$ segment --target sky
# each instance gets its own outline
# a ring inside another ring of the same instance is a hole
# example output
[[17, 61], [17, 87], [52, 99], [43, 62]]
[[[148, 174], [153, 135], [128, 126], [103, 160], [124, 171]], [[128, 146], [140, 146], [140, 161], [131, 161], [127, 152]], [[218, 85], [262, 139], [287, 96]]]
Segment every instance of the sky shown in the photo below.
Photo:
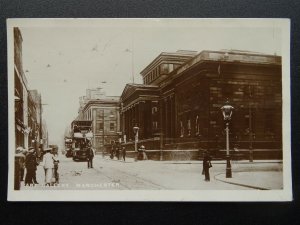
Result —
[[272, 23], [230, 23], [216, 23], [209, 21], [204, 23], [198, 20], [159, 20], [100, 20], [86, 21], [71, 20], [66, 23], [59, 21], [48, 23], [41, 22], [33, 25], [29, 23], [20, 27], [23, 39], [22, 47], [23, 67], [28, 83], [29, 89], [36, 89], [41, 93], [43, 105], [43, 118], [46, 122], [49, 134], [49, 144], [60, 144], [66, 128], [77, 117], [79, 105], [79, 97], [85, 95], [86, 89], [100, 87], [109, 95], [117, 96], [121, 95], [126, 83], [132, 83], [134, 78], [134, 83], [142, 83], [140, 72], [162, 52], [174, 52], [178, 50], [193, 50], [199, 52], [203, 50], [217, 50], [228, 49], [245, 50], [270, 54], [281, 55], [281, 29]]

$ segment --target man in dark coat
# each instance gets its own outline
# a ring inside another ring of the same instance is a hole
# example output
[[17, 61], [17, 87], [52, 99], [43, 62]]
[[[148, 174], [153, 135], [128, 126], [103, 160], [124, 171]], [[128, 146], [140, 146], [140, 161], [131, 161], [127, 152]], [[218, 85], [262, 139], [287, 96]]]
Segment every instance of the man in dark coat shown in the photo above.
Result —
[[115, 148], [115, 144], [113, 143], [111, 147], [110, 156], [111, 159], [115, 158], [114, 157]]
[[203, 159], [203, 169], [205, 177], [205, 181], [210, 181], [210, 179], [209, 168], [212, 167], [211, 164], [211, 158], [208, 152], [208, 151], [205, 150], [204, 152]]
[[33, 180], [34, 184], [38, 184], [36, 177], [36, 172], [38, 164], [39, 166], [37, 155], [35, 150], [33, 153], [33, 154], [35, 158], [36, 163], [35, 164], [35, 168], [33, 172]]
[[25, 156], [26, 150], [21, 147], [18, 147], [16, 151], [16, 156], [20, 157], [19, 158], [19, 162], [20, 174], [20, 181], [23, 181], [24, 179], [25, 164], [26, 154]]
[[116, 156], [119, 161], [120, 158], [120, 149], [118, 145], [116, 148]]
[[123, 145], [122, 150], [122, 156], [125, 163], [126, 153], [126, 149]]
[[87, 159], [88, 164], [88, 168], [93, 168], [93, 164], [94, 152], [92, 148], [91, 147], [87, 149], [88, 153], [87, 151], [88, 156]]
[[25, 182], [25, 186], [28, 185], [34, 184], [34, 176], [36, 169], [36, 163], [37, 163], [35, 154], [34, 153], [34, 148], [30, 147], [29, 150], [25, 160], [26, 173]]

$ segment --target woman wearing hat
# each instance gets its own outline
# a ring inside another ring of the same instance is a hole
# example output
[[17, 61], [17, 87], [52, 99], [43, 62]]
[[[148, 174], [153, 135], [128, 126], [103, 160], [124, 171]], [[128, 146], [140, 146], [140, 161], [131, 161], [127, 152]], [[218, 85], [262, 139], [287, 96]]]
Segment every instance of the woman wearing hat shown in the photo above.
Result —
[[52, 154], [51, 153], [52, 148], [46, 148], [45, 151], [46, 152], [43, 157], [43, 161], [42, 164], [44, 168], [45, 172], [45, 185], [52, 185], [53, 172], [54, 168], [54, 159]]

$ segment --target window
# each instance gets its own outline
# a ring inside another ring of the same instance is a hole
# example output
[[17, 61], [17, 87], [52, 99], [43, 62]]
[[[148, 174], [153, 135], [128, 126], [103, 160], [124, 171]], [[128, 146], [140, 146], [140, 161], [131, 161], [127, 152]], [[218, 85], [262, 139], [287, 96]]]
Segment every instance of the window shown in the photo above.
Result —
[[162, 74], [167, 74], [173, 71], [174, 69], [174, 65], [172, 64], [161, 64], [161, 66], [160, 70]]
[[114, 112], [112, 109], [110, 112], [110, 116], [108, 116], [112, 119], [115, 117]]
[[158, 127], [158, 122], [157, 121], [153, 121], [152, 123], [152, 127], [153, 129], [157, 129]]
[[114, 131], [115, 129], [115, 124], [114, 123], [110, 123], [110, 131]]
[[99, 131], [103, 131], [104, 127], [104, 126], [103, 122], [97, 122], [96, 126], [96, 130]]
[[104, 111], [101, 109], [97, 109], [96, 114], [96, 118], [97, 120], [102, 119], [103, 119]]
[[169, 71], [168, 64], [161, 64], [161, 73], [164, 74], [168, 73]]
[[156, 114], [158, 110], [157, 107], [152, 107], [152, 114]]
[[233, 86], [229, 84], [227, 84], [223, 86], [222, 90], [222, 94], [224, 98], [231, 98], [233, 93]]

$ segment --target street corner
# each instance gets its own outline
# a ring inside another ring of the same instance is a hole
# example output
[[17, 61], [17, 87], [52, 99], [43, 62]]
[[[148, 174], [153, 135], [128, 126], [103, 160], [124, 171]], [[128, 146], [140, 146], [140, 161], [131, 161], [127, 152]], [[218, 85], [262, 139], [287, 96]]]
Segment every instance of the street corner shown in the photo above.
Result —
[[216, 175], [215, 174], [215, 179], [222, 182], [234, 185], [246, 187], [258, 190], [275, 190], [282, 189], [283, 187], [283, 183], [282, 172], [268, 171], [260, 171], [258, 172], [233, 172], [231, 178], [227, 178], [225, 173], [220, 173]]

